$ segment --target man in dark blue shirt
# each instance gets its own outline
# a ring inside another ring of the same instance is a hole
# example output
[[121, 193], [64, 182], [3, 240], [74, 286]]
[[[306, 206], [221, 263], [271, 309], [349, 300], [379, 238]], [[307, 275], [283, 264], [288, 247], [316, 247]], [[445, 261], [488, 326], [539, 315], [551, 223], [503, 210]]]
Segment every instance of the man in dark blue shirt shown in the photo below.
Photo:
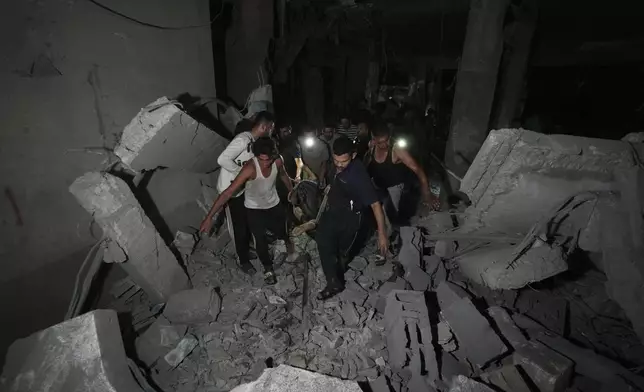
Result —
[[353, 159], [356, 157], [355, 144], [345, 136], [340, 136], [333, 142], [333, 158], [335, 169], [335, 175], [331, 184], [328, 196], [327, 209], [322, 213], [316, 232], [316, 240], [323, 270], [325, 274], [327, 285], [318, 295], [318, 300], [326, 300], [341, 292], [344, 288], [344, 260], [353, 247], [367, 213], [372, 210], [377, 224], [379, 252], [384, 256], [388, 248], [388, 242], [383, 209], [366, 169], [362, 162]]

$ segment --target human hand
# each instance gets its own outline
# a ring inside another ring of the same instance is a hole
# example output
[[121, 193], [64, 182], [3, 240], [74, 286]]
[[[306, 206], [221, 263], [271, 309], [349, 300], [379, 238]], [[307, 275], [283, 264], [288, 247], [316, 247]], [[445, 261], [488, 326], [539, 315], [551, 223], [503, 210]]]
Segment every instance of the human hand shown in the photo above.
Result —
[[389, 242], [386, 233], [382, 232], [378, 232], [378, 249], [380, 254], [384, 257], [386, 257], [388, 250], [389, 246]]
[[211, 230], [212, 228], [213, 222], [211, 217], [207, 216], [202, 222], [200, 226], [200, 233], [208, 234]]

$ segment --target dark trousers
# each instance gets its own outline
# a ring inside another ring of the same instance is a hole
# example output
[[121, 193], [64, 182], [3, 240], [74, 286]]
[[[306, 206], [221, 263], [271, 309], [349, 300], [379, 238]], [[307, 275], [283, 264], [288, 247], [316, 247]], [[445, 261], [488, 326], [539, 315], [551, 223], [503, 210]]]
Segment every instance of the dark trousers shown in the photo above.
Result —
[[316, 230], [316, 240], [321, 261], [322, 268], [325, 275], [328, 286], [340, 286], [344, 285], [344, 274], [346, 265], [355, 248], [360, 237], [360, 233], [363, 226], [364, 213], [358, 213], [348, 210], [334, 210], [331, 208], [322, 214], [320, 221]]
[[230, 220], [233, 231], [234, 242], [237, 255], [241, 264], [246, 264], [250, 263], [249, 253], [251, 234], [248, 223], [247, 210], [244, 204], [244, 197], [243, 194], [240, 196], [232, 198], [228, 201], [227, 214], [227, 218]]
[[264, 266], [271, 269], [273, 264], [272, 258], [269, 252], [269, 242], [267, 234], [267, 229], [279, 239], [288, 240], [286, 229], [286, 217], [284, 208], [282, 204], [279, 204], [271, 209], [247, 209], [249, 227], [251, 232], [255, 239], [255, 245], [258, 257]]

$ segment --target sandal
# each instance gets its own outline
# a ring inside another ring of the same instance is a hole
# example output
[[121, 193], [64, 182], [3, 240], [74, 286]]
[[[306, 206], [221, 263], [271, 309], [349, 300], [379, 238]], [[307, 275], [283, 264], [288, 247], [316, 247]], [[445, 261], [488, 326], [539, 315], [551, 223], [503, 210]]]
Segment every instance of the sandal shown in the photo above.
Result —
[[267, 285], [273, 285], [277, 283], [275, 272], [271, 270], [269, 270], [265, 272], [264, 276], [264, 280]]
[[253, 265], [250, 263], [243, 263], [239, 265], [241, 266], [240, 267], [243, 272], [249, 275], [253, 275], [257, 272]]
[[317, 298], [318, 300], [323, 301], [324, 301], [333, 297], [338, 294], [344, 290], [344, 287], [340, 286], [327, 286], [327, 287], [322, 290], [322, 291], [318, 293]]

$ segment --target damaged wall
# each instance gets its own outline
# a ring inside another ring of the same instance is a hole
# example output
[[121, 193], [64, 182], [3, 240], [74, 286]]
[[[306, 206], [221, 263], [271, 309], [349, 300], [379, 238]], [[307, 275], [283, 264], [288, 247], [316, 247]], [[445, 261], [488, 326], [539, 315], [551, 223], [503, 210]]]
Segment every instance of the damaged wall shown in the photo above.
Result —
[[[201, 28], [174, 30], [147, 27], [115, 15], [89, 2], [53, 0], [45, 2], [11, 1], [0, 16], [2, 56], [0, 60], [0, 125], [0, 176], [3, 193], [0, 199], [0, 250], [2, 291], [0, 305], [8, 318], [17, 317], [0, 339], [0, 358], [10, 340], [61, 320], [70, 295], [76, 271], [88, 248], [95, 241], [89, 231], [91, 218], [66, 190], [80, 174], [101, 167], [106, 157], [102, 148], [111, 149], [125, 127], [141, 107], [161, 96], [174, 97], [185, 92], [195, 96], [210, 97], [215, 95], [212, 49], [210, 36], [208, 2], [204, 0], [178, 2], [169, 0], [143, 0], [139, 1], [111, 0], [105, 4], [122, 13], [142, 21], [164, 26], [207, 25]], [[89, 153], [78, 151], [89, 147]], [[20, 322], [29, 319], [30, 326]]]

